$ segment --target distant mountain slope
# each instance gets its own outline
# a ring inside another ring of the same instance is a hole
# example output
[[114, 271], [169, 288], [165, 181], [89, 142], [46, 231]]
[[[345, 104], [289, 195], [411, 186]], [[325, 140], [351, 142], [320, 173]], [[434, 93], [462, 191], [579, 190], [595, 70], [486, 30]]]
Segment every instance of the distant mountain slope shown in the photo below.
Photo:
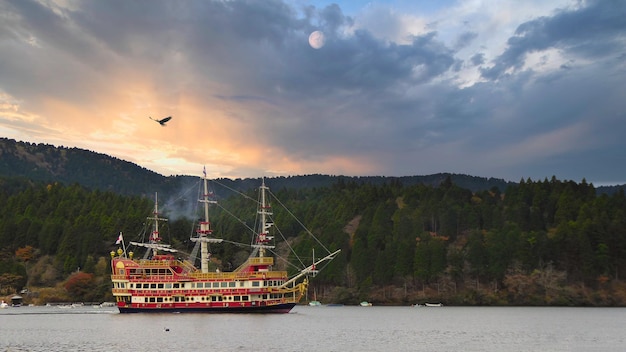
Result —
[[[418, 184], [422, 184], [434, 186], [438, 186], [449, 177], [453, 183], [459, 186], [473, 191], [488, 190], [496, 187], [503, 193], [511, 183], [501, 179], [477, 177], [473, 176], [447, 173], [432, 174], [434, 175], [418, 176], [386, 177], [387, 176], [343, 176], [313, 175], [282, 177], [272, 178], [268, 182], [273, 189], [278, 187], [297, 188], [322, 187], [329, 186], [341, 180], [345, 182], [355, 182], [358, 184], [371, 184], [376, 185], [389, 184], [394, 182], [407, 186]], [[253, 185], [258, 185], [258, 181], [254, 180]]]
[[103, 154], [76, 148], [57, 147], [45, 144], [33, 144], [2, 138], [0, 142], [0, 176], [7, 177], [21, 177], [36, 181], [51, 182], [60, 182], [66, 184], [76, 183], [92, 189], [107, 190], [122, 194], [142, 194], [151, 193], [163, 187], [167, 178], [154, 172], [132, 163]]
[[[52, 145], [22, 142], [0, 137], [0, 177], [19, 178], [44, 182], [60, 182], [66, 184], [77, 183], [87, 188], [111, 191], [121, 194], [151, 195], [158, 191], [164, 195], [172, 194], [186, 188], [198, 181], [197, 177], [189, 176], [175, 176], [167, 177], [132, 163], [108, 155], [77, 148], [56, 147]], [[268, 178], [267, 183], [275, 190], [282, 188], [305, 188], [330, 186], [339, 181], [373, 184], [378, 185], [385, 183], [398, 182], [405, 186], [419, 184], [437, 186], [450, 177], [451, 181], [461, 187], [473, 191], [488, 190], [495, 187], [504, 193], [508, 186], [515, 183], [501, 179], [446, 173], [439, 173], [434, 175], [393, 177], [375, 176], [362, 176], [358, 177], [321, 175], [319, 174]], [[259, 178], [234, 179], [222, 179], [218, 181], [236, 190], [248, 190], [259, 186]], [[598, 193], [614, 193], [624, 186], [597, 187]]]

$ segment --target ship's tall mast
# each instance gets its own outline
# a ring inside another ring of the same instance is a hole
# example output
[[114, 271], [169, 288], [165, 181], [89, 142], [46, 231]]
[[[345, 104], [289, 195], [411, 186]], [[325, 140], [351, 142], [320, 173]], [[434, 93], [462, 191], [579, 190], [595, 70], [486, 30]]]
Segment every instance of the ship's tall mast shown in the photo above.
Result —
[[[220, 243], [224, 240], [211, 237], [212, 233], [212, 230], [210, 226], [209, 215], [209, 205], [218, 203], [216, 201], [211, 199], [211, 194], [208, 188], [208, 180], [206, 174], [206, 170], [203, 173], [203, 195], [199, 202], [204, 204], [203, 211], [204, 209], [204, 218], [200, 220], [196, 232], [198, 237], [192, 237], [190, 240], [194, 242], [200, 242], [200, 252], [201, 272], [208, 273], [209, 269], [210, 254], [208, 244], [211, 243]], [[195, 248], [193, 253], [197, 253]]]
[[275, 248], [270, 245], [269, 244], [274, 237], [269, 235], [269, 230], [273, 225], [273, 223], [269, 221], [269, 217], [273, 214], [271, 210], [271, 207], [268, 203], [266, 197], [266, 192], [269, 188], [265, 184], [263, 177], [262, 182], [260, 189], [260, 203], [258, 211], [257, 211], [260, 216], [260, 221], [258, 233], [255, 245], [253, 246], [259, 249], [259, 257], [265, 257], [265, 249]]
[[168, 244], [161, 244], [161, 239], [159, 233], [159, 221], [168, 221], [168, 219], [162, 218], [159, 217], [158, 202], [158, 195], [159, 194], [155, 193], [155, 204], [152, 218], [151, 216], [146, 219], [153, 221], [152, 231], [147, 242], [136, 242], [130, 241], [129, 244], [142, 247], [148, 248], [143, 258], [147, 260], [151, 252], [153, 257], [157, 255], [159, 251], [176, 252], [178, 251], [174, 249]]
[[209, 199], [208, 183], [205, 172], [203, 179], [203, 196], [200, 202], [204, 204], [204, 217], [199, 223], [199, 229], [197, 230], [198, 238], [200, 242], [201, 261], [201, 272], [206, 273], [209, 271], [209, 259], [208, 244], [212, 239], [209, 237], [212, 235], [212, 231], [210, 227], [209, 214], [209, 205], [217, 203], [217, 202]]
[[155, 245], [152, 248], [152, 255], [154, 256], [158, 254], [158, 245], [161, 240], [159, 233], [159, 221], [167, 221], [167, 219], [159, 217], [158, 204], [158, 193], [155, 193], [155, 205], [153, 213], [153, 217], [147, 218], [154, 221], [153, 229], [149, 239], [149, 243]]

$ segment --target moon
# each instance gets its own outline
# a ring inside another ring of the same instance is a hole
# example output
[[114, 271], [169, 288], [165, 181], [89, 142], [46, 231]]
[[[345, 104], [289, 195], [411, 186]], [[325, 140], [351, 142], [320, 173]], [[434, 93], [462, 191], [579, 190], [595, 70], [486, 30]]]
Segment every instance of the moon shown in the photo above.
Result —
[[325, 43], [325, 38], [324, 33], [318, 30], [316, 30], [310, 34], [309, 38], [308, 38], [310, 46], [315, 49], [319, 49], [323, 47]]

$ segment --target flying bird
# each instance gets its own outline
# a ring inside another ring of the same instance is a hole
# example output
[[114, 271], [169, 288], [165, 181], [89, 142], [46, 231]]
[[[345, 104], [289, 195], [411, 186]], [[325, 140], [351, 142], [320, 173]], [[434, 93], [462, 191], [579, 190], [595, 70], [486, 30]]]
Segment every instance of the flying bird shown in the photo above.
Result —
[[172, 117], [170, 116], [159, 120], [148, 117], [152, 120], [157, 122], [162, 126], [166, 126], [166, 124]]

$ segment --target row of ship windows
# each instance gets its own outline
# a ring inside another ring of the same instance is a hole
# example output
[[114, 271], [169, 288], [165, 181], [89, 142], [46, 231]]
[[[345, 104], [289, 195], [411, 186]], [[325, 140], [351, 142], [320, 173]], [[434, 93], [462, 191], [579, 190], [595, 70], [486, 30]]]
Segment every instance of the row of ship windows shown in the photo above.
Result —
[[[129, 289], [190, 289], [215, 288], [237, 288], [237, 282], [233, 281], [228, 282], [222, 281], [224, 282], [216, 282], [180, 283], [129, 283]], [[282, 281], [278, 280], [269, 280], [267, 281], [251, 281], [249, 286], [254, 287], [261, 287], [278, 286], [282, 284]], [[126, 283], [122, 282], [120, 283], [115, 283], [115, 288], [126, 288]], [[246, 287], [245, 282], [239, 281], [238, 287]]]
[[[182, 302], [191, 302], [195, 301], [206, 302], [238, 302], [249, 301], [250, 299], [248, 295], [240, 296], [236, 295], [234, 296], [225, 296], [191, 297], [144, 297], [144, 302], [147, 303]], [[280, 294], [268, 294], [258, 296], [259, 298], [264, 300], [268, 299], [280, 299], [282, 295]]]
[[[140, 275], [172, 275], [172, 271], [167, 269], [161, 269], [163, 268], [159, 269], [129, 269], [129, 274], [133, 276]], [[121, 271], [121, 272], [123, 276], [123, 271]]]

